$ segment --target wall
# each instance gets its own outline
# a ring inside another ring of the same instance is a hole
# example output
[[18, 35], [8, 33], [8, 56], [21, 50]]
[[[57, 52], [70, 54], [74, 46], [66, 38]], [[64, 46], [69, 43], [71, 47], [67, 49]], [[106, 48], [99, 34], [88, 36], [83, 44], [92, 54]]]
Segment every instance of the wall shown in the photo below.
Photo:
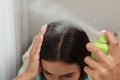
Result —
[[[115, 32], [118, 34], [117, 36], [120, 42], [120, 30], [119, 32], [120, 28], [120, 7], [119, 3], [120, 5], [120, 0], [69, 0], [71, 1], [67, 0], [53, 0], [59, 3], [60, 4], [61, 4], [66, 7], [74, 13], [77, 17], [82, 19], [88, 22], [94, 26], [92, 27], [94, 27], [100, 31], [101, 30], [106, 30], [110, 31]], [[94, 40], [92, 37], [91, 40]], [[90, 37], [92, 36], [91, 34]]]
[[15, 19], [14, 12], [14, 8], [13, 4], [14, 6], [13, 0], [2, 0], [2, 1], [0, 0], [0, 80], [11, 80], [16, 74], [17, 70], [16, 59], [17, 61], [16, 56], [16, 41], [15, 26]]
[[[70, 3], [69, 0], [59, 0], [59, 3], [65, 6], [70, 10], [78, 17], [83, 19], [87, 21], [97, 28], [98, 29], [104, 29], [117, 31], [119, 30], [120, 22], [120, 4], [119, 6], [120, 0], [70, 0]], [[58, 2], [58, 0], [53, 0], [56, 1]]]

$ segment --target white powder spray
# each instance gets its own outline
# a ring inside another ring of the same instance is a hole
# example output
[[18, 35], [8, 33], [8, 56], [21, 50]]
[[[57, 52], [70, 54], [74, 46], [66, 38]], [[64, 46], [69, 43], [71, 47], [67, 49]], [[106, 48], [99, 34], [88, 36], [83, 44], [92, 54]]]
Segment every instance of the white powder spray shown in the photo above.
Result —
[[40, 15], [45, 18], [50, 22], [62, 20], [69, 20], [77, 25], [81, 26], [76, 28], [81, 29], [81, 27], [86, 31], [88, 31], [94, 33], [98, 35], [101, 33], [98, 31], [89, 24], [86, 24], [88, 23], [84, 21], [79, 19], [72, 14], [74, 13], [72, 13], [67, 9], [66, 9], [61, 5], [51, 0], [32, 0], [30, 3], [29, 7], [29, 11], [33, 13], [35, 15]]

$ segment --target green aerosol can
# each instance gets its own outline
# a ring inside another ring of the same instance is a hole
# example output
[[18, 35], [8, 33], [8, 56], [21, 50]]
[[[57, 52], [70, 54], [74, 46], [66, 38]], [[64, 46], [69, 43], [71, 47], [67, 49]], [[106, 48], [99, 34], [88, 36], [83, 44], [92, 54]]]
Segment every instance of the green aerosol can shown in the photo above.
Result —
[[[107, 38], [103, 35], [101, 34], [98, 39], [97, 41], [93, 42], [94, 45], [100, 48], [103, 52], [103, 53], [107, 55], [109, 50], [109, 44]], [[98, 60], [97, 59], [94, 54], [91, 54], [91, 56], [94, 60]]]

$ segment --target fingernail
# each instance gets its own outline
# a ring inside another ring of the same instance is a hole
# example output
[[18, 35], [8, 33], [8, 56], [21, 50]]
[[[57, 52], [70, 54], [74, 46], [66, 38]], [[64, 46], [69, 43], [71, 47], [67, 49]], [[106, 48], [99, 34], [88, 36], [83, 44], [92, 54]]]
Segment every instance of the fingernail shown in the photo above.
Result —
[[88, 57], [85, 57], [84, 62], [87, 62], [88, 61]]
[[88, 67], [86, 65], [84, 68], [85, 73], [86, 72], [88, 71]]
[[47, 25], [46, 23], [45, 25], [41, 27], [41, 31], [42, 30], [46, 29]]
[[89, 47], [88, 46], [92, 47], [92, 43], [89, 43], [85, 46]]
[[107, 31], [106, 30], [102, 30], [99, 32], [103, 33]]
[[46, 25], [42, 26], [40, 30], [38, 35], [39, 35], [46, 29], [47, 25], [45, 24]]
[[86, 46], [88, 50], [92, 50], [90, 49], [93, 48], [93, 44], [92, 43], [88, 43]]

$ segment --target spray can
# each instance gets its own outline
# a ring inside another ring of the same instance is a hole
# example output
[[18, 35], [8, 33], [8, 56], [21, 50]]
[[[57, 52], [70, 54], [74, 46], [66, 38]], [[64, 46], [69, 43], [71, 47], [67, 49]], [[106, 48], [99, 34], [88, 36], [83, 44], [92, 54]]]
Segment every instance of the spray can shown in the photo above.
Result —
[[[109, 50], [109, 44], [107, 38], [103, 35], [101, 34], [98, 39], [97, 41], [93, 42], [94, 45], [100, 48], [103, 52], [103, 53], [107, 55], [107, 54]], [[91, 54], [91, 56], [94, 60], [98, 60], [97, 59], [94, 54]]]

